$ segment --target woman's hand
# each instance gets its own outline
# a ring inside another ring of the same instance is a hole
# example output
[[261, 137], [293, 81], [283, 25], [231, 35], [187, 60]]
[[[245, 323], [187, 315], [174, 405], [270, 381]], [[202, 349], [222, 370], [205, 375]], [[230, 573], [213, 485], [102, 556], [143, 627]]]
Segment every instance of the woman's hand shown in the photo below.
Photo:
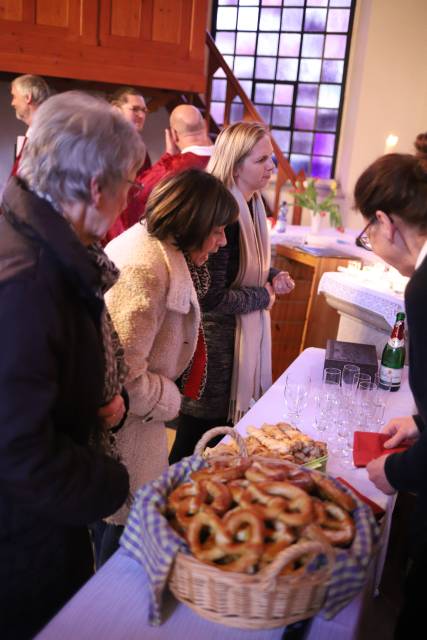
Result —
[[291, 277], [288, 272], [281, 271], [272, 279], [272, 284], [274, 291], [275, 295], [282, 295], [290, 293], [294, 289], [295, 285], [294, 281]]
[[392, 448], [397, 446], [402, 442], [406, 440], [416, 440], [419, 436], [420, 433], [412, 416], [405, 416], [392, 419], [383, 427], [382, 432], [390, 436], [392, 436], [383, 444], [384, 448]]
[[125, 414], [126, 409], [124, 401], [122, 395], [116, 394], [110, 402], [104, 405], [98, 410], [98, 414], [102, 420], [104, 427], [109, 429], [114, 427], [120, 423]]
[[265, 288], [267, 291], [269, 295], [270, 299], [268, 306], [267, 305], [266, 310], [271, 310], [275, 302], [275, 293], [273, 288], [271, 284], [267, 282], [265, 286]]
[[396, 491], [388, 481], [385, 472], [384, 468], [386, 459], [389, 456], [383, 456], [371, 461], [366, 468], [370, 479], [373, 484], [384, 493], [388, 495], [393, 495]]

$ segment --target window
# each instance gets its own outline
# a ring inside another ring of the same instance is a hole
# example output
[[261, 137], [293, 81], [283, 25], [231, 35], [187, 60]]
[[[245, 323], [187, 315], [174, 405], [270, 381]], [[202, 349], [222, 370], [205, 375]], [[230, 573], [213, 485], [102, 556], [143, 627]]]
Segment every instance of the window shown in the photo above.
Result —
[[[344, 86], [355, 0], [218, 0], [215, 4], [213, 32], [216, 44], [246, 92], [267, 124], [271, 127], [274, 137], [295, 171], [302, 169], [309, 175], [327, 179], [333, 177], [343, 100]], [[226, 84], [222, 70], [218, 70], [214, 77], [212, 91], [212, 115], [220, 125], [223, 121]], [[231, 107], [231, 122], [241, 119], [244, 108], [237, 97]]]

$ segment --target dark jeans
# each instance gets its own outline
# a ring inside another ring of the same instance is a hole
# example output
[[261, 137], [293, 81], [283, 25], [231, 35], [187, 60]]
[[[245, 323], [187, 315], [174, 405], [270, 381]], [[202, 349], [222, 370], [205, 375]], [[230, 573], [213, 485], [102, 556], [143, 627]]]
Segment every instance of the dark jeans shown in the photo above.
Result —
[[404, 586], [404, 601], [403, 606], [398, 618], [394, 636], [395, 640], [406, 640], [411, 637], [410, 629], [418, 630], [420, 635], [416, 636], [421, 638], [423, 634], [422, 629], [425, 625], [426, 603], [426, 589], [427, 563], [427, 545], [412, 559], [410, 568]]
[[[203, 419], [197, 418], [184, 414], [180, 414], [178, 418], [178, 424], [176, 432], [176, 438], [169, 456], [169, 464], [173, 464], [185, 457], [193, 454], [195, 446], [206, 431], [213, 427], [227, 425], [232, 427], [231, 423], [227, 422], [227, 418]], [[221, 440], [223, 436], [218, 436], [210, 441], [209, 446], [215, 446]]]
[[97, 570], [112, 556], [119, 547], [119, 540], [123, 532], [124, 528], [123, 526], [110, 524], [103, 521], [99, 521], [91, 525], [90, 529], [91, 529], [95, 551], [95, 564]]

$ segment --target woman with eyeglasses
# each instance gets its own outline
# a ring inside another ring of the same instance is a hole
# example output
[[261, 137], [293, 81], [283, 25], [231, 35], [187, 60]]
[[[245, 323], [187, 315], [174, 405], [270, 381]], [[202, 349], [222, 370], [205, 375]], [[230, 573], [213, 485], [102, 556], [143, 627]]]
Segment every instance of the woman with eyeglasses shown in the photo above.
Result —
[[384, 446], [391, 449], [406, 439], [413, 444], [403, 453], [386, 455], [371, 462], [367, 468], [371, 481], [385, 493], [390, 494], [400, 490], [417, 493], [417, 505], [413, 520], [411, 553], [413, 562], [406, 586], [405, 603], [396, 630], [396, 638], [407, 637], [408, 628], [419, 628], [424, 621], [425, 591], [419, 586], [425, 583], [427, 572], [427, 217], [427, 134], [420, 134], [416, 141], [417, 155], [389, 154], [380, 158], [366, 169], [357, 182], [355, 188], [355, 203], [367, 222], [364, 233], [374, 252], [410, 279], [405, 292], [405, 301], [409, 338], [409, 381], [417, 409], [417, 416], [392, 419], [382, 430], [390, 436]]

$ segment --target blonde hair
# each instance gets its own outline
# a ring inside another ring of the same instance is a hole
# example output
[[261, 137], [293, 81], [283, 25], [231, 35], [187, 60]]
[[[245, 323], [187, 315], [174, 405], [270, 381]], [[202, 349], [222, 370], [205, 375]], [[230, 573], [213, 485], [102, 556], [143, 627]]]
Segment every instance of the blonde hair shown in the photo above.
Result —
[[266, 136], [271, 136], [266, 126], [258, 122], [238, 122], [223, 129], [217, 137], [212, 156], [209, 162], [206, 170], [220, 180], [228, 188], [235, 186], [234, 175], [236, 167], [250, 154], [257, 143]]

